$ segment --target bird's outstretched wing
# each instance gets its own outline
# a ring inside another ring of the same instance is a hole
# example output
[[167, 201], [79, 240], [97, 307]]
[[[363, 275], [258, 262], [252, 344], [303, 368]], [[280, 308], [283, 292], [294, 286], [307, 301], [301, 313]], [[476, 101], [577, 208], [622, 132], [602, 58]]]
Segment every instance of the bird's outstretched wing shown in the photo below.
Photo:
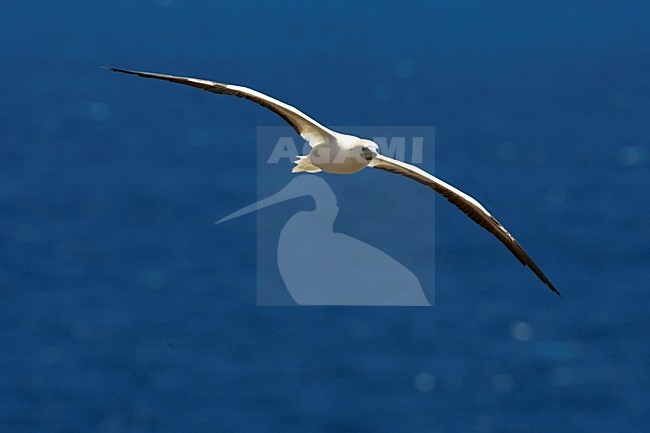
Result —
[[560, 296], [559, 292], [510, 233], [475, 199], [423, 170], [410, 164], [380, 155], [378, 155], [369, 163], [370, 167], [402, 175], [410, 178], [433, 189], [439, 193], [473, 220], [491, 233], [509, 249], [518, 259], [521, 263], [528, 267], [555, 293]]
[[249, 88], [233, 85], [220, 83], [202, 79], [175, 76], [163, 74], [144, 72], [115, 68], [107, 68], [113, 71], [140, 76], [140, 77], [157, 79], [187, 85], [218, 94], [232, 95], [252, 101], [276, 113], [292, 126], [296, 132], [309, 142], [312, 147], [320, 143], [327, 142], [332, 138], [335, 133], [322, 125], [292, 106]]

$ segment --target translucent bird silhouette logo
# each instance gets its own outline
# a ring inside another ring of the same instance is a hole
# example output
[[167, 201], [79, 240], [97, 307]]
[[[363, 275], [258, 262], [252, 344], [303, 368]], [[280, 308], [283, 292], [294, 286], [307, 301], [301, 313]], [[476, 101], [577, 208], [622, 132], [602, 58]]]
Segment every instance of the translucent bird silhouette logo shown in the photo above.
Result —
[[311, 196], [315, 203], [315, 210], [297, 212], [286, 222], [280, 233], [277, 249], [277, 264], [282, 279], [291, 298], [299, 305], [398, 306], [430, 306], [418, 279], [409, 269], [381, 250], [346, 234], [334, 232], [333, 226], [338, 214], [338, 209], [336, 196], [326, 181], [315, 175], [302, 175], [294, 178], [282, 189], [273, 195], [241, 209], [221, 219], [217, 224], [299, 197]]

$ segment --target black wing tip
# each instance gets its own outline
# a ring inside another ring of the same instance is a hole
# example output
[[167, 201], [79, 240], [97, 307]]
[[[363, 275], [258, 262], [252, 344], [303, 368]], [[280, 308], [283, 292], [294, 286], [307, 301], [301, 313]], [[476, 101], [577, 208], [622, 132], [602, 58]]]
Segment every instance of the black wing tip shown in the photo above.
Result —
[[533, 270], [533, 271], [544, 284], [555, 294], [559, 297], [559, 298], [564, 299], [560, 292], [558, 291], [552, 283], [533, 262], [532, 265], [532, 266], [528, 264], [525, 265]]
[[553, 286], [551, 285], [549, 285], [550, 289], [561, 299], [564, 299], [560, 292]]
[[564, 299], [562, 295], [561, 294], [550, 281], [548, 278], [544, 277], [542, 280], [550, 289], [553, 293], [557, 295], [559, 298]]
[[116, 72], [118, 72], [130, 74], [139, 74], [137, 73], [139, 72], [135, 71], [124, 69], [119, 68], [102, 66], [101, 68], [104, 69]]

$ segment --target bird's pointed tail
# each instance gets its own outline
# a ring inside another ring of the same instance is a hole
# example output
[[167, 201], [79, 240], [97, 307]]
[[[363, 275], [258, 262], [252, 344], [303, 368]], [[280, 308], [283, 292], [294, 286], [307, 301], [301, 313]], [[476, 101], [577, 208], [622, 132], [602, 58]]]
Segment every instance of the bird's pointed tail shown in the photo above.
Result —
[[292, 173], [303, 172], [312, 173], [316, 173], [321, 171], [321, 169], [313, 165], [309, 155], [305, 155], [297, 157], [299, 158], [293, 163], [297, 166], [292, 169]]

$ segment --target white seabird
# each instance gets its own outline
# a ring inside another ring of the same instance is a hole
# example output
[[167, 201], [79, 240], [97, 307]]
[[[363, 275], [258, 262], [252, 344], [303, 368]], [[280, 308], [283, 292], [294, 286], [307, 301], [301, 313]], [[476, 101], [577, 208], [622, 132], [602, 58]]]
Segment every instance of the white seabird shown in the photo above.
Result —
[[294, 107], [249, 88], [215, 82], [208, 80], [113, 68], [109, 68], [113, 71], [182, 84], [219, 94], [232, 95], [250, 100], [276, 113], [295, 129], [298, 134], [309, 143], [312, 149], [309, 155], [299, 156], [293, 171], [314, 173], [321, 171], [338, 174], [353, 174], [367, 167], [378, 169], [408, 177], [436, 191], [503, 243], [522, 264], [528, 267], [555, 293], [560, 296], [559, 292], [510, 233], [475, 199], [418, 167], [379, 154], [379, 146], [373, 141], [333, 131], [320, 124]]

